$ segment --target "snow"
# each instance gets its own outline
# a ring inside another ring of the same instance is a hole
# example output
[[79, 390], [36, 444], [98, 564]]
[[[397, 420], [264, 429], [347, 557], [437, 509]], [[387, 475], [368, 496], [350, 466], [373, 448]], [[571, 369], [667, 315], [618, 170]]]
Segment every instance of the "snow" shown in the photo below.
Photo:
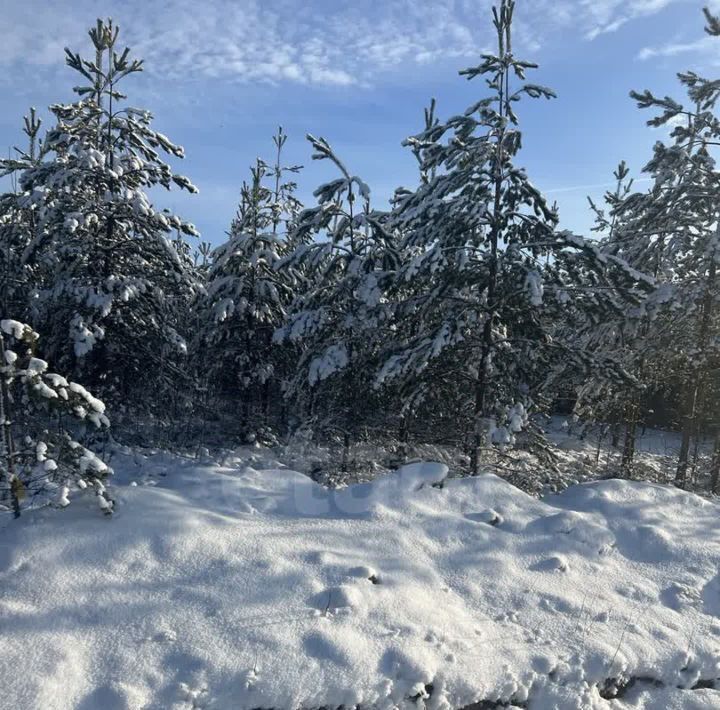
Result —
[[326, 379], [334, 373], [345, 368], [348, 364], [348, 354], [346, 346], [343, 343], [330, 345], [319, 357], [313, 358], [309, 367], [308, 380], [310, 385], [314, 385], [321, 381]]
[[530, 302], [533, 306], [538, 307], [542, 305], [544, 289], [541, 275], [537, 270], [532, 270], [527, 272], [525, 284], [528, 292]]
[[96, 412], [100, 414], [104, 413], [105, 409], [104, 403], [90, 394], [82, 385], [71, 381], [68, 386], [71, 391], [79, 396]]
[[5, 333], [12, 336], [17, 340], [22, 340], [22, 339], [26, 329], [26, 325], [18, 321], [10, 319], [0, 320], [0, 329]]
[[668, 486], [613, 480], [578, 485], [539, 501], [493, 475], [451, 480], [442, 464], [416, 463], [372, 481], [333, 491], [279, 465], [253, 469], [243, 457], [223, 465], [127, 452], [110, 460], [116, 475], [114, 516], [100, 516], [90, 489], [66, 509], [47, 508], [30, 512], [0, 531], [0, 706], [4, 708], [311, 708], [361, 705], [368, 708], [460, 708], [482, 700], [527, 703], [529, 708], [714, 708], [720, 703], [719, 692], [708, 686], [720, 677], [720, 510], [716, 504]]
[[59, 490], [58, 496], [57, 503], [60, 507], [67, 507], [70, 503], [69, 494], [69, 490], [68, 486], [62, 486]]

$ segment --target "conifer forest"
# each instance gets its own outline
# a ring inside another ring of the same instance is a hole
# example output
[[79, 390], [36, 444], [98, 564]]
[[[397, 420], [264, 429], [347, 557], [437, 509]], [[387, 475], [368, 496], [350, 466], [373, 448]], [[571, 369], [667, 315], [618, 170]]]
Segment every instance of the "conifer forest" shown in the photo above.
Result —
[[[0, 159], [0, 709], [401, 710], [720, 708], [720, 78], [676, 67], [673, 96], [617, 78], [656, 138], [639, 171], [620, 160], [601, 199], [587, 197], [588, 232], [566, 229], [561, 207], [540, 189], [524, 161], [523, 115], [553, 112], [553, 75], [522, 56], [517, 28], [530, 0], [496, 0], [495, 7], [475, 2], [474, 18], [492, 40], [450, 82], [464, 82], [474, 98], [468, 107], [429, 100], [398, 141], [415, 165], [415, 179], [383, 200], [327, 136], [308, 126], [305, 138], [271, 124], [237, 192], [237, 210], [223, 233], [207, 235], [166, 203], [168, 190], [203, 201], [203, 185], [181, 171], [185, 153], [133, 91], [147, 64], [126, 42], [122, 21], [89, 18], [85, 42], [57, 54], [67, 86], [51, 88], [61, 101], [16, 115], [16, 145]], [[716, 58], [720, 55], [720, 7], [683, 4]], [[305, 142], [305, 167], [291, 159], [291, 144]], [[324, 182], [309, 184], [307, 164]]]

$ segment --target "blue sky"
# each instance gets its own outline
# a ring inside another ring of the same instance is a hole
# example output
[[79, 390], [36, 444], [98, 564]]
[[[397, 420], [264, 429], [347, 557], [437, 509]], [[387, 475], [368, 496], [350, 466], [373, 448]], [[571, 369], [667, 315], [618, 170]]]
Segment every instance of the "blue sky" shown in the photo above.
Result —
[[[279, 123], [289, 134], [286, 161], [308, 166], [299, 179], [301, 196], [308, 201], [318, 183], [334, 176], [330, 165], [311, 163], [306, 132], [327, 138], [352, 171], [369, 183], [377, 206], [383, 206], [396, 186], [415, 184], [415, 161], [400, 142], [422, 126], [422, 110], [432, 96], [437, 98], [439, 116], [455, 114], [484, 94], [484, 83], [458, 78], [457, 70], [474, 64], [491, 43], [489, 0], [369, 0], [347, 3], [324, 0], [213, 0], [75, 1], [0, 0], [0, 11], [5, 27], [0, 48], [0, 147], [5, 151], [22, 141], [21, 118], [31, 104], [42, 111], [49, 103], [73, 100], [74, 73], [64, 66], [63, 46], [91, 55], [86, 32], [97, 16], [111, 16], [121, 28], [121, 36], [146, 62], [146, 73], [124, 84], [131, 104], [152, 110], [156, 128], [186, 148], [186, 158], [174, 167], [189, 176], [201, 190], [197, 197], [174, 193], [158, 200], [197, 224], [206, 240], [220, 242], [234, 213], [239, 187], [256, 155], [272, 156], [271, 136]], [[713, 77], [719, 73], [720, 41], [704, 37], [701, 3], [684, 0], [516, 0], [515, 54], [541, 64], [528, 79], [554, 88], [559, 98], [553, 101], [527, 101], [519, 110], [525, 137], [521, 160], [532, 180], [560, 204], [562, 225], [586, 234], [591, 222], [585, 195], [600, 196], [620, 158], [637, 174], [662, 134], [643, 125], [646, 117], [627, 96], [632, 88], [679, 96], [674, 72], [692, 68]]]

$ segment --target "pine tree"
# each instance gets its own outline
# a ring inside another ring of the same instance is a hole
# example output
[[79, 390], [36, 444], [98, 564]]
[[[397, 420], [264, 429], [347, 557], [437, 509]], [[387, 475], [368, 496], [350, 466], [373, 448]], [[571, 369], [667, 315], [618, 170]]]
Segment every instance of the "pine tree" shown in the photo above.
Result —
[[[32, 196], [26, 191], [21, 191], [16, 183], [13, 190], [0, 196], [0, 289], [0, 304], [3, 313], [13, 313], [27, 319], [29, 315], [29, 305], [32, 286], [41, 276], [25, 259], [25, 255], [35, 236], [36, 228], [36, 219]], [[16, 156], [8, 160], [0, 161], [0, 175], [14, 175], [23, 170], [37, 166], [44, 152], [39, 134], [42, 123], [33, 107], [24, 119], [24, 132], [28, 139], [28, 150], [16, 149]]]
[[158, 378], [168, 363], [168, 351], [180, 358], [184, 345], [174, 322], [173, 305], [175, 299], [195, 288], [189, 260], [177, 252], [171, 237], [177, 230], [185, 235], [197, 235], [193, 226], [165, 210], [155, 209], [146, 192], [157, 185], [169, 189], [173, 184], [194, 193], [197, 189], [183, 176], [174, 174], [161, 157], [161, 151], [181, 159], [184, 151], [151, 127], [152, 115], [147, 111], [127, 106], [118, 86], [128, 77], [142, 70], [142, 61], [130, 58], [130, 49], [117, 50], [118, 28], [111, 21], [98, 23], [90, 32], [96, 58], [90, 61], [66, 49], [67, 64], [82, 77], [82, 84], [74, 89], [79, 98], [74, 104], [54, 104], [50, 109], [57, 121], [44, 140], [42, 157], [35, 165], [5, 165], [5, 169], [19, 168], [19, 185], [35, 218], [35, 234], [22, 259], [45, 276], [36, 287], [31, 317], [42, 334], [48, 357], [116, 399], [132, 397], [149, 404], [142, 383]]
[[293, 297], [293, 279], [277, 269], [280, 259], [288, 253], [287, 233], [302, 206], [295, 196], [296, 183], [288, 177], [300, 171], [300, 166], [283, 166], [282, 153], [287, 137], [280, 127], [273, 139], [276, 149], [275, 163], [270, 165], [259, 159], [251, 169], [251, 181], [242, 185], [240, 206], [225, 243], [212, 252], [207, 275], [203, 345], [211, 351], [212, 357], [205, 369], [219, 394], [224, 390], [238, 395], [243, 405], [243, 425], [246, 435], [255, 437], [259, 425], [266, 423], [270, 396], [277, 395], [285, 368], [283, 348], [273, 347], [273, 333], [284, 322], [287, 308]]
[[103, 482], [110, 470], [102, 460], [76, 440], [76, 435], [84, 432], [86, 422], [101, 430], [109, 426], [103, 402], [93, 396], [82, 386], [48, 370], [48, 363], [34, 356], [39, 336], [29, 326], [14, 320], [0, 320], [0, 424], [2, 428], [2, 456], [0, 460], [0, 500], [10, 498], [15, 516], [19, 518], [24, 499], [36, 504], [50, 500], [63, 507], [67, 505], [72, 490], [92, 488], [98, 497], [98, 503], [105, 513], [111, 513], [113, 505]]
[[[420, 159], [424, 178], [416, 191], [398, 191], [391, 227], [403, 235], [402, 252], [409, 257], [395, 276], [397, 337], [379, 377], [384, 382], [397, 378], [433, 389], [433, 378], [451, 372], [455, 381], [466, 383], [452, 409], [459, 413], [469, 411], [471, 419], [471, 471], [478, 471], [482, 449], [509, 445], [530, 422], [528, 415], [560, 358], [579, 367], [594, 366], [588, 353], [556, 337], [570, 310], [590, 322], [585, 314], [615, 307], [597, 293], [610, 280], [622, 288], [633, 288], [639, 278], [619, 259], [603, 257], [595, 246], [572, 233], [557, 231], [558, 215], [514, 162], [522, 143], [515, 107], [520, 98], [553, 98], [551, 89], [525, 82], [525, 72], [536, 66], [513, 56], [511, 32], [514, 2], [505, 0], [492, 12], [497, 38], [497, 53], [484, 55], [481, 65], [460, 72], [469, 79], [485, 76], [490, 93], [462, 114], [442, 123], [433, 121], [406, 143]], [[463, 392], [473, 391], [471, 403]]]
[[[689, 107], [669, 97], [657, 97], [649, 91], [630, 93], [640, 108], [657, 110], [658, 114], [647, 122], [654, 128], [674, 123], [668, 142], [659, 141], [655, 144], [652, 158], [643, 169], [654, 181], [648, 192], [628, 195], [613, 211], [620, 223], [607, 248], [634, 266], [656, 276], [662, 285], [649, 307], [654, 309], [652, 329], [646, 328], [644, 336], [650, 336], [657, 352], [662, 353], [661, 365], [668, 379], [673, 378], [684, 392], [682, 434], [676, 477], [677, 485], [686, 485], [693, 436], [699, 438], [702, 422], [702, 411], [708, 409], [703, 396], [712, 390], [714, 370], [720, 361], [717, 345], [720, 320], [716, 305], [719, 296], [717, 262], [720, 257], [720, 222], [717, 206], [720, 193], [720, 175], [712, 152], [720, 141], [720, 122], [713, 112], [720, 95], [720, 83], [702, 78], [692, 71], [677, 74], [688, 95]], [[705, 9], [708, 33], [717, 37], [720, 32], [718, 20]]]
[[[592, 378], [581, 387], [579, 401], [583, 410], [592, 414], [593, 418], [610, 419], [614, 428], [624, 423], [625, 431], [622, 449], [621, 472], [627, 477], [632, 477], [634, 470], [636, 438], [643, 396], [654, 383], [648, 361], [652, 356], [652, 342], [647, 337], [652, 312], [647, 310], [648, 302], [646, 298], [630, 317], [620, 309], [617, 315], [607, 318], [592, 334], [592, 345], [601, 351], [615, 353], [625, 370], [633, 376], [635, 383], [621, 382]], [[632, 194], [633, 183], [626, 163], [622, 160], [614, 172], [615, 189], [604, 194], [604, 207], [599, 207], [588, 197], [589, 205], [595, 216], [595, 224], [592, 229], [601, 236], [600, 248], [603, 253], [615, 257], [627, 256], [622, 246], [627, 239], [622, 216], [624, 203]], [[645, 272], [648, 265], [631, 259], [629, 266]], [[656, 270], [652, 275], [656, 281], [659, 275]], [[619, 441], [619, 431], [615, 436]]]
[[366, 421], [365, 416], [371, 409], [372, 357], [376, 347], [377, 322], [373, 315], [382, 291], [380, 280], [386, 272], [392, 237], [385, 229], [386, 214], [371, 209], [369, 186], [346, 167], [325, 139], [307, 136], [314, 150], [313, 159], [332, 162], [341, 176], [315, 189], [318, 206], [302, 211], [291, 237], [297, 248], [283, 261], [282, 269], [298, 274], [304, 282], [286, 322], [276, 333], [275, 342], [297, 344], [301, 349], [295, 375], [290, 382], [288, 393], [306, 426], [311, 427], [317, 436], [330, 435], [342, 439], [342, 471], [347, 471], [351, 440]]

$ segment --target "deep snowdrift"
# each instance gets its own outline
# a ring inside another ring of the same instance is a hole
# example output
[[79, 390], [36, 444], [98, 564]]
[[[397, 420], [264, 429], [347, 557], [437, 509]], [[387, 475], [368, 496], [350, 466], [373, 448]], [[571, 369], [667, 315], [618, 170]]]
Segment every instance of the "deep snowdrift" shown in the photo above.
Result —
[[0, 708], [103, 708], [309, 708], [331, 706], [459, 708], [481, 700], [502, 699], [535, 708], [720, 708], [720, 693], [708, 686], [720, 677], [720, 507], [699, 497], [656, 485], [611, 481], [581, 485], [541, 502], [493, 476], [443, 482], [445, 469], [437, 464], [416, 464], [374, 482], [332, 493], [293, 471], [193, 465], [160, 455], [136, 468], [121, 465], [120, 481], [139, 483], [114, 487], [116, 515], [102, 519], [92, 501], [77, 499], [69, 509], [36, 511], [0, 530]]

